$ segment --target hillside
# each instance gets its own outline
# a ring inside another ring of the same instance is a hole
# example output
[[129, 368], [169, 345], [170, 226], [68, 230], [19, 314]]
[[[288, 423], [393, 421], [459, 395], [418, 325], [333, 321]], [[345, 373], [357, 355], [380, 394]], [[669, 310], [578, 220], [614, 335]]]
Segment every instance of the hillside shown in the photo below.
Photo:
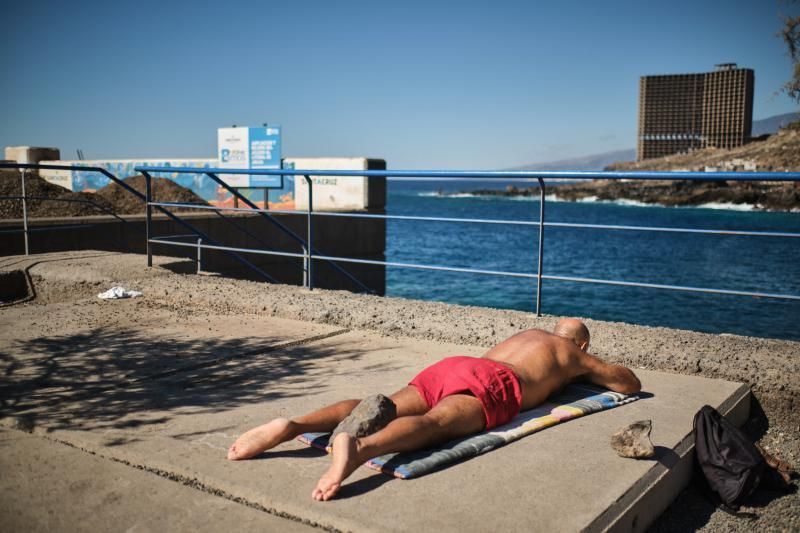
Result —
[[[776, 211], [800, 211], [800, 183], [782, 182], [721, 182], [661, 181], [649, 182], [597, 180], [587, 183], [578, 183], [557, 187], [554, 191], [557, 197], [573, 201], [589, 198], [608, 201], [623, 199], [669, 206], [696, 205], [717, 203], [752, 206], [756, 209]], [[723, 171], [750, 170], [783, 172], [790, 171], [800, 171], [800, 122], [795, 122], [765, 139], [753, 142], [741, 147], [728, 150], [711, 148], [695, 151], [689, 154], [675, 155], [638, 162], [619, 163], [609, 166], [606, 170], [629, 171], [643, 170], [664, 171], [709, 171], [714, 170]]]
[[800, 171], [800, 122], [794, 122], [765, 139], [751, 142], [743, 146], [729, 150], [713, 148], [697, 150], [687, 154], [674, 155], [637, 162], [615, 163], [606, 167], [606, 170], [630, 171], [637, 170], [689, 170], [702, 171], [709, 167], [714, 167], [720, 170], [734, 170], [748, 163], [753, 163], [758, 171]]
[[[557, 188], [556, 195], [562, 199], [577, 200], [593, 197], [599, 200], [614, 200], [623, 199], [669, 206], [694, 205], [717, 203], [752, 206], [756, 209], [776, 211], [800, 211], [800, 183], [782, 182], [695, 182], [689, 181], [639, 182], [595, 181], [588, 183], [573, 184]], [[630, 171], [643, 170], [666, 171], [731, 171], [750, 170], [784, 172], [791, 171], [800, 171], [800, 122], [795, 122], [764, 139], [730, 150], [710, 148], [696, 151], [688, 154], [675, 155], [638, 162], [617, 163], [609, 166], [606, 170]]]
[[[596, 180], [560, 185], [551, 184], [549, 191], [561, 200], [578, 201], [584, 200], [605, 201], [626, 200], [668, 206], [688, 206], [710, 204], [732, 204], [760, 210], [779, 211], [800, 211], [800, 182], [707, 182], [686, 180], [678, 181], [671, 180], [645, 181]], [[605, 169], [631, 172], [639, 170], [666, 171], [735, 171], [750, 170], [784, 172], [789, 171], [800, 172], [800, 122], [795, 122], [768, 137], [735, 149], [727, 150], [710, 148], [685, 154], [637, 162], [616, 163]], [[509, 187], [505, 190], [482, 190], [469, 192], [479, 195], [524, 196], [539, 195], [538, 187], [524, 188]]]
[[[526, 164], [509, 168], [506, 170], [557, 171], [600, 171], [613, 164], [624, 161], [630, 161], [636, 159], [636, 148], [630, 148], [558, 160]], [[752, 136], [757, 137], [774, 134], [793, 122], [800, 121], [800, 112], [776, 115], [753, 121], [752, 126]]]

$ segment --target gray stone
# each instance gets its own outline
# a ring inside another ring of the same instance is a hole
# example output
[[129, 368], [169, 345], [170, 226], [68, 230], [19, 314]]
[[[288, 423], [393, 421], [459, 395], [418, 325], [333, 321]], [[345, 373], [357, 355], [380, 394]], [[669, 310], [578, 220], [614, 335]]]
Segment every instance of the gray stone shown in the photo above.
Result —
[[649, 458], [655, 455], [654, 447], [649, 437], [652, 427], [652, 420], [641, 420], [633, 423], [619, 430], [611, 436], [611, 445], [618, 455], [623, 457], [638, 458]]
[[334, 430], [330, 438], [331, 444], [336, 435], [343, 432], [355, 437], [364, 437], [380, 430], [397, 417], [396, 406], [392, 400], [381, 394], [376, 394], [363, 399], [350, 414]]

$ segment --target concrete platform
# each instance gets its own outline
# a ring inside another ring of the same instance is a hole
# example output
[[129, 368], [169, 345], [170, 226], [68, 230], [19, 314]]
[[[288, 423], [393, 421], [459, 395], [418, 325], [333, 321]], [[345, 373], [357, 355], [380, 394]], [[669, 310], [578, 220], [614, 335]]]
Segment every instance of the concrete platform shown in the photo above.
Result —
[[237, 528], [248, 531], [314, 532], [313, 527], [274, 516], [255, 508], [248, 508], [230, 500], [207, 494], [116, 462], [107, 460], [50, 440], [20, 432], [0, 428], [0, 468], [4, 472], [0, 479], [0, 513], [5, 531], [45, 532], [62, 531], [224, 531], [230, 527], [230, 516], [235, 516]]
[[[0, 387], [1, 471], [13, 473], [0, 486], [0, 520], [14, 514], [21, 529], [112, 529], [114, 515], [123, 522], [146, 508], [153, 515], [143, 528], [217, 530], [221, 524], [205, 510], [224, 509], [227, 528], [248, 525], [275, 531], [307, 526], [331, 530], [382, 531], [436, 530], [455, 531], [509, 530], [514, 531], [640, 531], [668, 506], [689, 478], [692, 415], [705, 403], [719, 408], [738, 423], [747, 418], [750, 391], [739, 383], [636, 369], [646, 393], [638, 402], [559, 425], [487, 454], [415, 480], [397, 480], [363, 467], [347, 481], [338, 500], [314, 503], [309, 494], [330, 460], [323, 454], [293, 441], [244, 463], [225, 461], [225, 450], [238, 434], [275, 416], [291, 416], [340, 399], [396, 390], [426, 364], [450, 354], [481, 355], [485, 348], [343, 329], [327, 325], [250, 315], [229, 315], [206, 309], [177, 309], [160, 305], [157, 297], [107, 303], [89, 297], [45, 305], [25, 304], [0, 309], [0, 371], [5, 377]], [[609, 445], [610, 435], [620, 427], [640, 419], [652, 419], [656, 459], [639, 461], [617, 457]], [[61, 516], [62, 522], [47, 522], [41, 513]], [[98, 517], [82, 526], [81, 513]], [[48, 489], [53, 482], [71, 495]], [[28, 508], [22, 494], [31, 494]], [[186, 507], [200, 510], [187, 516]]]

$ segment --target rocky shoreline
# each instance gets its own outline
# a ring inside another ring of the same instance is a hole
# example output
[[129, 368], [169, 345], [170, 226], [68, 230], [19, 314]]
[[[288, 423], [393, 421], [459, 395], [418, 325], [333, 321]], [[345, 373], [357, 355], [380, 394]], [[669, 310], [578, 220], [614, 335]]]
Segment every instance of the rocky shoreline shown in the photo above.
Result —
[[[602, 201], [628, 200], [649, 204], [667, 206], [696, 206], [713, 203], [718, 204], [749, 205], [758, 210], [791, 212], [800, 211], [800, 183], [782, 182], [712, 182], [688, 180], [676, 181], [672, 180], [646, 181], [593, 180], [589, 182], [549, 185], [547, 191], [559, 200], [574, 201], [596, 200]], [[476, 190], [467, 192], [479, 196], [505, 196], [510, 197], [539, 196], [540, 192], [538, 186], [523, 188], [509, 186], [504, 190]]]
[[[569, 201], [610, 201], [625, 200], [664, 206], [697, 206], [705, 204], [729, 204], [767, 211], [800, 212], [800, 182], [749, 182], [681, 180], [646, 181], [634, 180], [594, 180], [594, 181], [565, 184], [547, 183], [548, 194], [553, 194], [557, 199]], [[753, 139], [745, 145], [733, 149], [708, 148], [642, 161], [614, 163], [605, 169], [626, 172], [649, 171], [707, 171], [711, 169], [736, 171], [753, 170], [772, 172], [800, 172], [800, 120], [765, 138]], [[483, 196], [536, 196], [540, 194], [538, 186], [518, 189], [510, 186], [505, 191], [491, 190], [468, 191], [472, 194]]]

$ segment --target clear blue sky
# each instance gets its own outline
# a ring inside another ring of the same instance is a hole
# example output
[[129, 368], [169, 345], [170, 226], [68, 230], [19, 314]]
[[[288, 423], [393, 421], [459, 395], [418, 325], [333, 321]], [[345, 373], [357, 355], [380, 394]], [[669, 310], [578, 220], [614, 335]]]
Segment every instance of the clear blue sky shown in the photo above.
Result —
[[187, 2], [166, 0], [48, 2], [31, 0], [4, 4], [0, 41], [1, 97], [0, 145], [59, 146], [63, 158], [74, 158], [77, 147], [89, 158], [216, 157], [216, 127], [276, 123], [284, 126], [283, 156], [365, 156], [386, 158], [390, 168], [494, 169], [635, 147], [638, 83], [640, 75], [710, 71], [715, 63], [732, 62], [756, 70], [754, 119], [798, 110], [796, 103], [775, 93], [791, 74], [791, 64], [777, 32], [781, 25], [779, 14], [798, 14], [800, 2], [768, 0], [573, 1], [397, 2], [269, 1]]

